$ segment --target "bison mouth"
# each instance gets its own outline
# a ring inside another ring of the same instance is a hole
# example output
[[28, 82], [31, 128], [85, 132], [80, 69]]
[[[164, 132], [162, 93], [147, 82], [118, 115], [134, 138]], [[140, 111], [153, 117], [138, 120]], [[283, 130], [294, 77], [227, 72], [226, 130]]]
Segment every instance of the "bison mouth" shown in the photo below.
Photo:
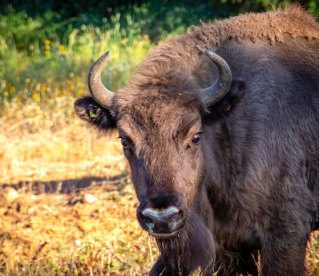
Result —
[[152, 232], [148, 231], [149, 234], [157, 239], [168, 239], [173, 238], [176, 234], [177, 236], [180, 231], [181, 233], [181, 231], [184, 226], [183, 224], [180, 228], [172, 232], [168, 233], [160, 233]]

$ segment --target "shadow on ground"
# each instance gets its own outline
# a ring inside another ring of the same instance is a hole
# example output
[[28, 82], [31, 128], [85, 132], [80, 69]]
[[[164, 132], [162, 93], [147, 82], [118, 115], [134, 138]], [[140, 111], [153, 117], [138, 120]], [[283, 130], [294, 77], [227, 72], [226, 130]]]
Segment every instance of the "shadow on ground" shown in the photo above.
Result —
[[121, 174], [113, 177], [87, 177], [75, 179], [68, 179], [64, 180], [36, 181], [38, 180], [30, 181], [22, 181], [17, 184], [3, 184], [0, 186], [0, 190], [3, 190], [8, 187], [11, 187], [17, 190], [22, 190], [25, 192], [33, 192], [33, 194], [50, 193], [71, 193], [76, 192], [90, 188], [94, 186], [99, 186], [103, 187], [103, 189], [108, 191], [119, 190], [129, 182], [129, 172], [125, 172]]

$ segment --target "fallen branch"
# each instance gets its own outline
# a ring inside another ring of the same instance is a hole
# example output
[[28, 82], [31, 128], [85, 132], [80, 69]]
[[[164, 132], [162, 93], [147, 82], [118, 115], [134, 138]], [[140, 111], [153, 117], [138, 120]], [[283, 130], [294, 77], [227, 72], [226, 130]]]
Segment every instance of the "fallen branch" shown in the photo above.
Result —
[[34, 255], [34, 257], [33, 257], [31, 262], [34, 262], [39, 254], [47, 243], [50, 241], [48, 240], [44, 242], [45, 243], [40, 244]]

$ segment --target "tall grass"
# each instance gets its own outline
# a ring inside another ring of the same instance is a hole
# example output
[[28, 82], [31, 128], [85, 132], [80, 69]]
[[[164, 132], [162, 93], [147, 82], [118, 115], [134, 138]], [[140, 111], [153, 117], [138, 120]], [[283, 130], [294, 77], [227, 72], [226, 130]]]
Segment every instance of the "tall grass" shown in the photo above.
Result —
[[[111, 89], [115, 91], [126, 84], [126, 80], [132, 73], [135, 67], [152, 45], [170, 35], [176, 35], [182, 33], [192, 24], [197, 25], [200, 19], [206, 21], [215, 17], [233, 15], [234, 6], [238, 1], [234, 1], [233, 5], [229, 5], [226, 1], [222, 1], [214, 6], [214, 13], [211, 5], [200, 3], [198, 5], [182, 4], [177, 1], [174, 5], [164, 6], [160, 2], [150, 1], [139, 6], [133, 5], [113, 9], [107, 8], [108, 15], [83, 13], [76, 17], [64, 19], [59, 14], [49, 11], [35, 17], [31, 17], [24, 11], [17, 12], [12, 9], [6, 14], [0, 14], [0, 106], [6, 106], [10, 103], [22, 104], [35, 103], [42, 109], [48, 107], [51, 111], [53, 106], [49, 104], [50, 99], [55, 99], [62, 96], [71, 97], [78, 97], [86, 92], [86, 76], [93, 61], [107, 50], [112, 50], [113, 54], [111, 60], [103, 71], [102, 76], [104, 83]], [[278, 6], [287, 2], [271, 1], [251, 1], [256, 4], [264, 3], [264, 9], [270, 9], [273, 5]], [[318, 12], [316, 6], [317, 0], [308, 2], [311, 12]], [[8, 112], [8, 108], [0, 108], [0, 117]], [[164, 1], [167, 5], [169, 1]]]
[[132, 5], [107, 10], [109, 14], [105, 18], [99, 14], [84, 13], [76, 17], [64, 19], [59, 14], [49, 11], [35, 17], [31, 17], [24, 11], [17, 12], [9, 8], [7, 13], [0, 15], [0, 106], [5, 106], [0, 111], [0, 117], [8, 112], [8, 105], [12, 103], [25, 105], [33, 102], [41, 108], [53, 109], [49, 99], [55, 99], [62, 96], [73, 97], [78, 97], [86, 92], [86, 76], [93, 61], [107, 50], [113, 50], [112, 58], [102, 73], [103, 82], [111, 89], [115, 91], [124, 85], [138, 63], [153, 44], [151, 40], [156, 41], [164, 39], [169, 35], [175, 35], [185, 31], [186, 27], [198, 23], [200, 18], [206, 20], [211, 17], [211, 10], [200, 4], [196, 8], [185, 5], [164, 7], [156, 2], [152, 3], [145, 3], [140, 6]]
[[[151, 41], [147, 35], [143, 35], [137, 30], [133, 28], [122, 29], [120, 22], [120, 13], [111, 18], [115, 28], [108, 30], [105, 26], [99, 27], [82, 25], [81, 30], [75, 28], [67, 35], [67, 44], [61, 44], [59, 36], [54, 40], [47, 39], [31, 53], [27, 51], [20, 51], [14, 47], [7, 48], [2, 45], [2, 50], [6, 57], [1, 61], [0, 74], [0, 104], [1, 108], [0, 116], [19, 117], [17, 113], [28, 105], [33, 105], [43, 110], [55, 111], [64, 103], [69, 102], [87, 92], [86, 85], [87, 74], [93, 61], [108, 50], [112, 50], [112, 57], [103, 71], [102, 75], [103, 81], [110, 89], [115, 90], [125, 85], [126, 81], [136, 66], [151, 46]], [[128, 25], [132, 25], [132, 20], [127, 16]], [[66, 112], [71, 111], [67, 107]]]
[[[8, 14], [0, 15], [0, 106], [6, 102], [17, 101], [25, 102], [27, 98], [42, 102], [45, 98], [49, 99], [61, 95], [71, 95], [76, 97], [84, 93], [84, 86], [80, 82], [86, 83], [85, 79], [90, 66], [95, 59], [107, 50], [113, 50], [112, 59], [103, 73], [102, 77], [109, 88], [115, 90], [123, 86], [133, 69], [149, 49], [152, 44], [148, 34], [155, 40], [166, 38], [168, 34], [178, 34], [185, 31], [185, 25], [198, 24], [200, 16], [195, 13], [194, 8], [188, 9], [184, 7], [173, 7], [166, 9], [157, 4], [152, 6], [148, 2], [140, 7], [134, 5], [127, 8], [118, 8], [117, 12], [110, 10], [109, 18], [84, 14], [77, 18], [62, 19], [61, 16], [51, 11], [46, 12], [42, 16], [30, 17], [25, 11], [17, 12], [11, 10]], [[197, 11], [207, 19], [203, 14], [203, 7], [198, 7]], [[73, 84], [76, 78], [76, 85]]]

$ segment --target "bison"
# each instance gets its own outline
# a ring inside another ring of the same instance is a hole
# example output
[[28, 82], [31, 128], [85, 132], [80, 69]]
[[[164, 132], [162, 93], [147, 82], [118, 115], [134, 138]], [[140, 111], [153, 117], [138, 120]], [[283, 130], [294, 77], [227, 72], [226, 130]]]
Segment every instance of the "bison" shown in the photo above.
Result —
[[111, 53], [107, 52], [92, 66], [88, 80], [91, 96], [76, 99], [75, 110], [79, 117], [103, 130], [118, 131], [125, 155], [128, 160], [135, 189], [140, 204], [137, 210], [137, 218], [142, 228], [155, 237], [161, 254], [149, 275], [187, 275], [200, 268], [202, 275], [234, 275], [238, 274], [272, 276], [281, 275], [292, 276], [305, 274], [304, 258], [307, 241], [311, 232], [319, 226], [319, 25], [315, 18], [297, 5], [260, 14], [250, 13], [201, 25], [190, 32], [168, 41], [152, 49], [144, 61], [138, 65], [136, 74], [131, 78], [129, 86], [112, 93], [101, 83], [101, 70]]

